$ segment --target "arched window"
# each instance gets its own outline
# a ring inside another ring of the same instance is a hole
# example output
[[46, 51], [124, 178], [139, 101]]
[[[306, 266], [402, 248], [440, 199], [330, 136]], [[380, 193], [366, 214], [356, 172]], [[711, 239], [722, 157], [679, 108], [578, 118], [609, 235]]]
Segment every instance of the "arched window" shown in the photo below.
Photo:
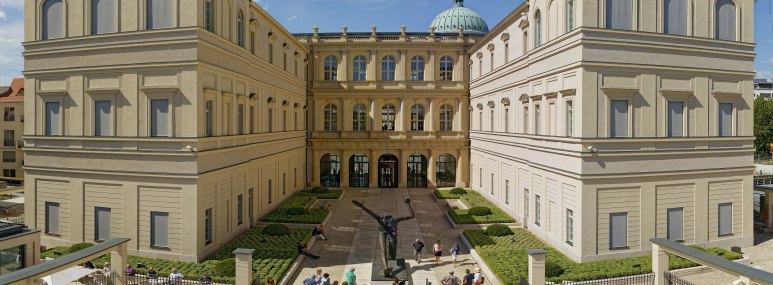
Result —
[[411, 131], [424, 131], [424, 125], [425, 109], [423, 105], [419, 104], [414, 104], [411, 108]]
[[687, 0], [665, 0], [664, 7], [664, 22], [664, 32], [668, 34], [681, 35], [687, 35], [688, 11], [687, 12], [688, 6]]
[[354, 106], [353, 113], [353, 131], [366, 131], [367, 129], [366, 125], [367, 119], [366, 107], [362, 104], [357, 104], [359, 105]]
[[320, 162], [320, 185], [328, 187], [340, 187], [340, 158], [335, 154], [326, 154], [321, 157]]
[[452, 131], [453, 129], [453, 107], [447, 104], [445, 104], [440, 107], [440, 127], [440, 131]]
[[91, 0], [91, 30], [93, 35], [99, 34], [112, 33], [116, 32], [116, 9], [115, 0]]
[[337, 57], [333, 56], [327, 56], [324, 60], [324, 80], [329, 81], [336, 81], [337, 79], [337, 65], [338, 67]]
[[575, 14], [574, 0], [567, 0], [566, 5], [566, 32], [568, 32], [574, 29], [575, 28], [574, 23], [574, 12]]
[[43, 4], [42, 34], [41, 36], [42, 40], [56, 39], [64, 37], [64, 4], [62, 0], [48, 0]]
[[395, 58], [392, 56], [386, 56], [382, 58], [382, 76], [381, 80], [384, 81], [394, 81], [395, 79]]
[[558, 3], [557, 5], [558, 0], [551, 1], [548, 9], [547, 30], [548, 35], [546, 41], [546, 42], [552, 40], [558, 36], [559, 25], [558, 27], [559, 18]]
[[324, 130], [327, 131], [337, 131], [337, 108], [335, 105], [329, 104], [325, 106], [324, 111]]
[[631, 30], [633, 22], [633, 9], [632, 0], [606, 0], [606, 28], [612, 29]]
[[242, 47], [244, 47], [244, 13], [240, 10], [239, 9], [237, 16], [237, 32], [236, 30], [237, 36], [237, 44]]
[[365, 81], [366, 79], [366, 73], [367, 65], [366, 58], [363, 56], [356, 56], [353, 61], [353, 81]]
[[715, 35], [717, 39], [734, 41], [737, 40], [736, 35], [736, 6], [732, 0], [718, 0], [716, 4], [715, 27]]
[[443, 56], [440, 61], [440, 80], [443, 81], [453, 81], [453, 59], [449, 56]]
[[451, 187], [455, 186], [456, 176], [456, 160], [454, 156], [450, 154], [446, 153], [437, 157], [436, 168], [436, 181], [437, 187]]
[[389, 104], [382, 106], [382, 131], [394, 131], [395, 129], [395, 121], [396, 115], [394, 106], [390, 104]]
[[147, 9], [146, 13], [147, 23], [147, 30], [156, 29], [169, 28], [173, 27], [173, 14], [174, 0], [147, 0]]
[[413, 81], [423, 81], [424, 79], [424, 73], [425, 67], [424, 58], [420, 56], [414, 56], [411, 60], [411, 72], [410, 79]]
[[534, 46], [535, 48], [540, 46], [541, 44], [542, 27], [541, 22], [542, 24], [541, 18], [541, 14], [539, 10], [535, 13], [534, 19], [535, 17], [534, 23], [535, 21], [534, 30], [535, 28], [534, 37]]
[[214, 32], [214, 7], [213, 0], [205, 0], [204, 14], [204, 18], [205, 24], [204, 22], [205, 29], [211, 32]]

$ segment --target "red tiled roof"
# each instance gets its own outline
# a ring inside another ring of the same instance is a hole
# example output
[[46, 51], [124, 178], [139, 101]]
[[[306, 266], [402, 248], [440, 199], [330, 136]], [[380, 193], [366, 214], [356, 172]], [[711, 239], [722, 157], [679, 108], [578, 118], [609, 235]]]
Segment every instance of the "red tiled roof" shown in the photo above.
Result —
[[13, 103], [20, 102], [24, 102], [24, 96], [19, 96], [19, 92], [24, 91], [24, 78], [14, 78], [9, 89], [0, 93], [0, 102]]

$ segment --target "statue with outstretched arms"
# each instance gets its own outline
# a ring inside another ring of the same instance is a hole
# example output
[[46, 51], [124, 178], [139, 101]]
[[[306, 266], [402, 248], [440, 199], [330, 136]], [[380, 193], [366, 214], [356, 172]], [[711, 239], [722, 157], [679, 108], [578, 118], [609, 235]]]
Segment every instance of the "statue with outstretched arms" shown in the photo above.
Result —
[[395, 217], [391, 215], [380, 216], [375, 213], [356, 200], [352, 200], [353, 204], [359, 207], [376, 220], [379, 225], [379, 229], [382, 234], [379, 241], [381, 252], [381, 262], [385, 277], [390, 277], [393, 269], [388, 266], [388, 260], [394, 260], [396, 259], [398, 231], [397, 227], [400, 222], [416, 218], [415, 217], [415, 213], [410, 202], [410, 198], [403, 201], [408, 205], [410, 212], [410, 216], [400, 217]]

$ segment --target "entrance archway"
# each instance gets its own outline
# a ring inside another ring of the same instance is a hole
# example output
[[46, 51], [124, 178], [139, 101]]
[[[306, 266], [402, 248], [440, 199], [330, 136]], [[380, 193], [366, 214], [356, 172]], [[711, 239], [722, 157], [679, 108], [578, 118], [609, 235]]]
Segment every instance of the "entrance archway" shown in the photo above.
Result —
[[451, 187], [455, 186], [456, 176], [456, 160], [454, 156], [447, 153], [445, 153], [438, 156], [436, 166], [436, 183], [438, 187]]
[[412, 154], [408, 159], [408, 187], [413, 188], [427, 188], [427, 158], [420, 154]]
[[349, 174], [350, 176], [349, 187], [354, 188], [368, 188], [369, 184], [369, 160], [367, 156], [360, 154], [355, 154], [350, 157], [349, 164]]
[[379, 159], [378, 168], [378, 188], [398, 188], [398, 160], [396, 156], [391, 154], [383, 154]]
[[326, 154], [321, 157], [320, 164], [320, 185], [328, 187], [340, 187], [340, 158], [335, 154]]

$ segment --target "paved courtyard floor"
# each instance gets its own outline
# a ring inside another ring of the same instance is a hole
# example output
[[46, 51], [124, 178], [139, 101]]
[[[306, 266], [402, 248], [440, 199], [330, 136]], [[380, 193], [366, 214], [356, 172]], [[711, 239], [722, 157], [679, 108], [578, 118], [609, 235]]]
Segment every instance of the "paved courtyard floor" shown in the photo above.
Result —
[[[742, 251], [745, 257], [749, 258], [752, 263], [750, 266], [769, 272], [773, 272], [773, 234], [757, 234], [755, 237], [755, 246], [747, 248], [743, 248]], [[738, 276], [732, 276], [732, 275], [717, 271], [710, 272], [682, 277], [684, 279], [693, 283], [694, 284], [717, 285], [732, 284], [732, 282], [738, 279]]]
[[[451, 271], [455, 271], [455, 275], [461, 277], [465, 269], [473, 269], [476, 265], [459, 239], [458, 232], [451, 228], [444, 216], [444, 212], [433, 199], [431, 189], [371, 189], [367, 190], [345, 190], [341, 199], [333, 205], [335, 207], [326, 229], [327, 241], [316, 241], [311, 249], [314, 254], [321, 255], [320, 259], [314, 260], [305, 258], [300, 268], [290, 280], [289, 284], [301, 284], [304, 279], [312, 275], [319, 269], [329, 274], [333, 280], [345, 281], [345, 271], [354, 267], [358, 285], [371, 284], [372, 263], [375, 251], [379, 250], [377, 238], [379, 233], [376, 221], [363, 211], [350, 202], [357, 199], [379, 215], [391, 214], [397, 216], [408, 216], [409, 211], [403, 200], [410, 197], [416, 214], [416, 219], [400, 222], [398, 229], [399, 241], [398, 257], [407, 259], [409, 277], [414, 284], [424, 284], [428, 282], [434, 285]], [[419, 237], [426, 245], [422, 262], [418, 263], [413, 260], [412, 243]], [[446, 248], [443, 253], [440, 264], [436, 266], [431, 250], [436, 240], [440, 240]], [[454, 243], [459, 243], [462, 249], [462, 254], [458, 260], [458, 266], [454, 267], [447, 249]]]

